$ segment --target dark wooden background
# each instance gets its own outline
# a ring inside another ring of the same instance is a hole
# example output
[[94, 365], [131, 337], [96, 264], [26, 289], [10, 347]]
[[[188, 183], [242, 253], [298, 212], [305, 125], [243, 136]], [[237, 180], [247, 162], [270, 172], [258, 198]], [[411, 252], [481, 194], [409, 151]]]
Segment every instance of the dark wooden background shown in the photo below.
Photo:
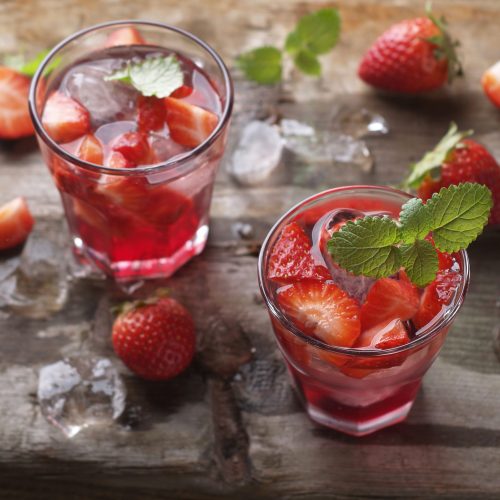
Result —
[[[34, 319], [25, 311], [0, 307], [0, 499], [80, 499], [339, 498], [403, 498], [500, 499], [500, 363], [494, 351], [494, 332], [500, 320], [494, 304], [499, 295], [499, 231], [488, 230], [471, 249], [472, 281], [469, 295], [439, 358], [428, 374], [407, 422], [359, 440], [313, 425], [302, 412], [290, 390], [257, 287], [256, 266], [258, 246], [273, 221], [292, 204], [319, 189], [316, 184], [238, 188], [221, 167], [213, 201], [211, 239], [206, 251], [175, 275], [167, 284], [193, 313], [197, 325], [198, 351], [195, 363], [183, 376], [166, 383], [150, 384], [133, 377], [113, 356], [109, 342], [110, 306], [122, 293], [101, 279], [71, 279], [65, 304], [57, 312]], [[390, 184], [400, 182], [408, 165], [439, 139], [453, 118], [462, 128], [472, 128], [500, 159], [500, 114], [484, 99], [478, 82], [482, 71], [500, 57], [498, 42], [500, 3], [494, 0], [435, 1], [435, 11], [446, 14], [455, 34], [461, 39], [467, 77], [452, 87], [427, 96], [407, 98], [375, 94], [356, 79], [355, 70], [362, 52], [378, 33], [393, 22], [419, 14], [424, 7], [421, 1], [346, 0], [332, 3], [340, 8], [343, 21], [342, 40], [334, 51], [322, 59], [325, 71], [320, 82], [297, 76], [287, 68], [287, 83], [264, 90], [245, 82], [235, 72], [237, 92], [233, 136], [250, 117], [264, 118], [271, 114], [300, 118], [327, 127], [338, 108], [366, 109], [385, 115], [391, 134], [366, 140], [377, 162], [373, 173], [337, 166], [327, 173], [330, 186], [358, 183]], [[148, 18], [182, 26], [210, 42], [231, 66], [236, 53], [266, 43], [281, 43], [300, 15], [331, 3], [318, 1], [154, 0], [121, 1], [107, 0], [4, 0], [0, 2], [0, 53], [47, 48], [75, 30], [100, 21], [123, 18]], [[128, 390], [126, 415], [111, 426], [88, 428], [69, 441], [43, 419], [36, 398], [38, 368], [66, 356], [94, 353], [111, 357], [123, 376]], [[38, 221], [36, 232], [65, 252], [59, 236], [64, 226], [58, 195], [32, 139], [0, 145], [0, 204], [14, 195], [25, 195]], [[238, 221], [251, 223], [255, 233], [248, 239], [239, 238], [232, 225]], [[17, 256], [1, 258], [0, 281]], [[305, 161], [288, 156], [285, 160], [300, 167]], [[145, 294], [152, 284], [137, 291]]]

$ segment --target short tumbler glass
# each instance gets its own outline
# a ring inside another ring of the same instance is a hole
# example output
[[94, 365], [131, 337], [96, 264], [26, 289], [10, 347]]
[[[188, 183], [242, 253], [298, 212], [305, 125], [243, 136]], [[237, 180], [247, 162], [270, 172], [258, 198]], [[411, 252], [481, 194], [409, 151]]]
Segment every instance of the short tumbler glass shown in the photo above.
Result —
[[[61, 196], [75, 252], [82, 262], [92, 264], [118, 281], [169, 276], [192, 257], [202, 252], [207, 241], [209, 212], [215, 175], [224, 150], [233, 101], [233, 90], [230, 75], [222, 59], [212, 48], [192, 34], [175, 27], [149, 21], [118, 21], [103, 24], [82, 30], [61, 42], [46, 56], [32, 82], [29, 104], [41, 152]], [[93, 51], [101, 49], [110, 33], [121, 28], [136, 28], [150, 44], [175, 51], [190, 59], [203, 68], [220, 96], [222, 110], [217, 126], [204, 142], [185, 154], [161, 163], [133, 168], [113, 168], [92, 164], [73, 156], [58, 145], [43, 128], [41, 116], [48, 91], [66, 69], [77, 61], [87, 58]], [[126, 182], [133, 192], [134, 186], [147, 186], [147, 196], [140, 200], [146, 208], [148, 203], [165, 206], [179, 202], [174, 193], [181, 193], [183, 202], [179, 209], [153, 226], [143, 223], [140, 216], [136, 218], [133, 207], [115, 205], [98, 196], [98, 186], [104, 183], [115, 183]]]
[[[269, 312], [277, 343], [286, 362], [292, 383], [310, 418], [315, 422], [352, 435], [361, 436], [404, 420], [409, 413], [420, 386], [422, 378], [437, 356], [453, 321], [464, 300], [469, 281], [469, 265], [466, 251], [461, 251], [457, 257], [463, 278], [460, 286], [444, 313], [421, 330], [418, 336], [406, 345], [385, 350], [345, 348], [330, 346], [305, 334], [284, 315], [278, 306], [272, 290], [272, 284], [267, 278], [266, 271], [271, 250], [284, 226], [294, 220], [309, 215], [316, 220], [322, 215], [336, 208], [346, 208], [368, 211], [383, 211], [397, 217], [401, 207], [411, 196], [403, 192], [386, 187], [366, 186], [347, 186], [333, 189], [314, 195], [295, 206], [282, 217], [271, 230], [264, 243], [260, 255], [258, 272], [260, 288]], [[363, 366], [365, 359], [370, 369], [342, 369], [349, 365]]]

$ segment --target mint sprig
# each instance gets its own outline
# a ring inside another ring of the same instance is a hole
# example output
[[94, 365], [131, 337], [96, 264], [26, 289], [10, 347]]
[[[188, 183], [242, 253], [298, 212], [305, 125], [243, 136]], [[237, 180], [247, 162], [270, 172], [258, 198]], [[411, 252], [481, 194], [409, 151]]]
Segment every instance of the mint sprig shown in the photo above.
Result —
[[174, 91], [183, 85], [184, 77], [179, 61], [175, 55], [170, 55], [166, 56], [161, 56], [147, 57], [139, 61], [129, 61], [124, 67], [117, 70], [105, 78], [106, 81], [119, 81], [131, 85], [145, 96], [155, 96], [159, 98], [167, 97]]
[[[31, 59], [27, 59], [24, 55], [20, 54], [16, 55], [9, 55], [4, 57], [3, 64], [24, 74], [29, 77], [33, 77], [35, 74], [38, 68], [47, 55], [49, 54], [50, 50], [43, 50]], [[55, 56], [44, 70], [45, 76], [58, 67], [61, 61], [61, 57]]]
[[340, 16], [336, 8], [325, 8], [304, 16], [300, 19], [292, 32], [287, 36], [285, 44], [284, 51], [272, 46], [261, 47], [242, 54], [236, 59], [236, 63], [248, 79], [264, 84], [273, 84], [279, 82], [282, 77], [282, 66], [283, 52], [288, 53], [292, 58], [295, 66], [302, 72], [311, 76], [319, 76], [321, 72], [321, 64], [317, 56], [327, 53], [335, 46], [339, 39], [341, 24]]
[[[465, 183], [443, 188], [424, 204], [420, 199], [414, 198], [403, 204], [398, 221], [386, 217], [368, 216], [347, 223], [339, 231], [334, 233], [328, 243], [328, 249], [336, 263], [346, 270], [354, 274], [377, 278], [390, 276], [403, 267], [409, 278], [415, 285], [423, 287], [434, 280], [438, 269], [438, 258], [436, 249], [442, 252], [454, 252], [464, 249], [477, 238], [486, 224], [493, 204], [491, 192], [486, 186], [475, 183]], [[434, 245], [425, 239], [429, 234], [433, 237]]]

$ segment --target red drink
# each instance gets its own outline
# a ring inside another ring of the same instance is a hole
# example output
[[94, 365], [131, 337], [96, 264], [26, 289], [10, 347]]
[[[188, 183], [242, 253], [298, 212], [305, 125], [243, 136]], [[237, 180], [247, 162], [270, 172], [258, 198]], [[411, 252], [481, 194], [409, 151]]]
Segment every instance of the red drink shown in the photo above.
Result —
[[367, 215], [387, 215], [397, 219], [402, 205], [410, 198], [405, 193], [387, 188], [357, 186], [329, 190], [307, 199], [284, 215], [271, 231], [262, 249], [259, 265], [259, 279], [262, 293], [266, 301], [277, 340], [286, 362], [294, 385], [309, 415], [314, 421], [353, 435], [363, 435], [403, 420], [408, 414], [419, 388], [423, 376], [438, 354], [453, 319], [463, 300], [469, 279], [467, 254], [463, 251], [451, 255], [439, 253], [439, 269], [434, 282], [424, 288], [416, 288], [401, 270], [391, 277], [375, 279], [352, 275], [335, 264], [327, 251], [326, 242], [346, 221]]
[[[30, 106], [42, 153], [60, 193], [77, 254], [117, 279], [123, 280], [148, 277], [169, 276], [188, 260], [203, 250], [208, 236], [208, 216], [215, 173], [223, 152], [232, 102], [232, 89], [227, 69], [213, 50], [190, 34], [162, 25], [151, 23], [111, 23], [79, 32], [56, 47], [43, 63], [32, 84]], [[173, 89], [164, 96], [148, 95], [129, 81], [109, 80], [115, 73], [128, 67], [158, 60], [173, 61], [180, 71]], [[53, 60], [60, 61], [54, 70], [48, 72]]]

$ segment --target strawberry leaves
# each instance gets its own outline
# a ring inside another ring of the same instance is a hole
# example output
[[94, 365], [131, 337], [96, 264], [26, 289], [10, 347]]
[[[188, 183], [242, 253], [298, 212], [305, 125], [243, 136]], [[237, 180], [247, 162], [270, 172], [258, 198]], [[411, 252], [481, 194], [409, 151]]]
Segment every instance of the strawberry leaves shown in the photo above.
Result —
[[[436, 248], [442, 252], [455, 252], [465, 248], [476, 239], [488, 221], [489, 213], [493, 204], [491, 192], [486, 186], [475, 183], [464, 183], [441, 189], [439, 193], [435, 193], [425, 205], [418, 199], [412, 199], [403, 205], [398, 222], [386, 217], [374, 217], [368, 216], [346, 224], [337, 232], [333, 234], [328, 244], [328, 249], [334, 260], [342, 267], [353, 274], [378, 278], [390, 276], [403, 266], [410, 280], [417, 286], [425, 286], [434, 280], [438, 269], [438, 259]], [[431, 231], [435, 246], [424, 239]]]
[[[325, 8], [304, 16], [300, 19], [292, 32], [287, 36], [284, 49], [293, 59], [295, 67], [302, 72], [311, 76], [321, 76], [321, 65], [317, 56], [327, 53], [336, 45], [340, 34], [341, 20], [337, 9], [331, 8]], [[282, 67], [283, 51], [275, 47], [269, 46], [264, 46], [242, 54], [236, 59], [236, 63], [248, 79], [261, 84], [274, 84], [282, 80]]]

